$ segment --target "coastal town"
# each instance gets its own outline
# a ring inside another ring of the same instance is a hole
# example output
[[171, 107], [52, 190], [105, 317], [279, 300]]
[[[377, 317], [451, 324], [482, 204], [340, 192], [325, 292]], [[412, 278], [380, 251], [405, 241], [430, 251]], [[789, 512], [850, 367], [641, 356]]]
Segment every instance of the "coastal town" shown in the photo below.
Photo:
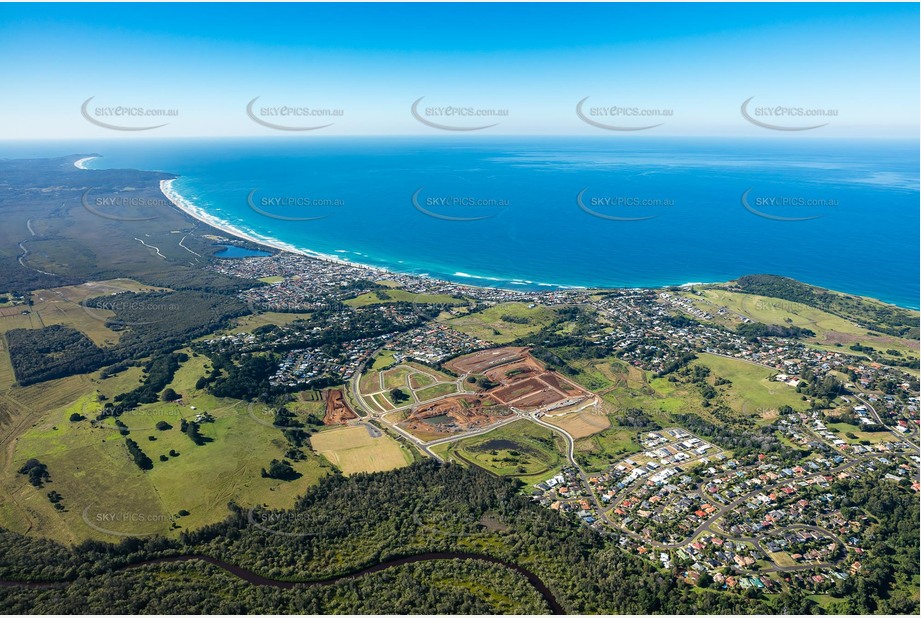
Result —
[[[393, 331], [342, 343], [338, 356], [318, 347], [287, 351], [273, 380], [282, 385], [307, 387], [320, 377], [357, 384], [370, 359], [382, 348], [393, 354], [391, 365], [408, 361], [443, 370], [446, 361], [497, 345], [451, 327], [460, 316], [511, 303], [531, 308], [587, 307], [595, 317], [582, 335], [595, 347], [650, 376], [672, 375], [697, 354], [707, 354], [772, 370], [770, 380], [792, 393], [808, 391], [815, 407], [797, 411], [781, 405], [769, 427], [773, 447], [763, 452], [750, 448], [739, 449], [711, 424], [703, 429], [654, 426], [636, 433], [634, 450], [590, 472], [571, 448], [567, 464], [530, 487], [533, 501], [615, 539], [622, 549], [643, 557], [691, 584], [724, 589], [758, 589], [771, 592], [790, 586], [821, 595], [861, 570], [861, 556], [874, 537], [868, 515], [849, 508], [837, 487], [842, 483], [873, 479], [919, 491], [918, 416], [918, 379], [900, 368], [883, 364], [853, 351], [812, 345], [792, 336], [752, 336], [720, 324], [720, 318], [751, 325], [753, 319], [720, 305], [699, 309], [693, 286], [663, 290], [509, 290], [472, 286], [282, 253], [270, 258], [220, 261], [214, 268], [224, 274], [262, 279], [272, 283], [243, 292], [246, 301], [269, 311], [318, 311], [349, 314], [386, 311]], [[429, 442], [385, 414], [370, 414], [433, 456], [432, 446], [482, 433], [485, 429], [452, 425], [456, 435]], [[555, 418], [551, 406], [515, 410], [515, 417], [546, 425], [576, 441], [563, 430], [545, 421]], [[829, 417], [827, 408], [843, 411], [857, 433], [841, 430], [842, 416]], [[402, 302], [388, 302], [390, 289], [409, 292]], [[257, 350], [252, 333], [238, 338], [237, 344]], [[808, 385], [835, 384], [833, 391], [803, 390]], [[415, 410], [416, 391], [411, 402], [395, 409]], [[380, 302], [354, 303], [376, 293]], [[353, 405], [365, 399], [356, 385]]]

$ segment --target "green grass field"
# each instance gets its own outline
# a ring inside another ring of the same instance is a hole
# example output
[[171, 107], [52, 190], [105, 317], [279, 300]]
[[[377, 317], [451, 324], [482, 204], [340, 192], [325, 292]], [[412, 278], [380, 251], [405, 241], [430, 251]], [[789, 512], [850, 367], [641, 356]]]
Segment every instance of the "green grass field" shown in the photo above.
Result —
[[[887, 431], [870, 432], [864, 431], [858, 426], [842, 422], [835, 423], [827, 423], [826, 427], [833, 430], [837, 430], [839, 438], [846, 441], [850, 444], [858, 444], [863, 441], [873, 444], [877, 444], [883, 442], [893, 442], [898, 440], [892, 434]], [[849, 433], [857, 437], [852, 438], [847, 435]]]
[[36, 290], [30, 295], [34, 305], [28, 308], [31, 312], [28, 316], [14, 315], [0, 318], [0, 327], [5, 331], [11, 328], [40, 328], [58, 324], [71, 327], [82, 332], [98, 346], [103, 347], [115, 345], [119, 340], [121, 333], [106, 326], [106, 320], [113, 317], [116, 313], [106, 309], [86, 308], [79, 303], [89, 298], [101, 297], [120, 292], [137, 292], [158, 289], [150, 286], [146, 286], [130, 279], [101, 280], [78, 285]]
[[577, 460], [588, 471], [601, 471], [616, 461], [629, 454], [642, 450], [635, 438], [637, 434], [635, 430], [621, 429], [613, 427], [599, 433], [576, 441], [575, 446], [575, 453]]
[[379, 371], [386, 368], [395, 363], [394, 352], [390, 350], [385, 349], [378, 352], [368, 364], [367, 367], [370, 374], [372, 369]]
[[436, 446], [434, 451], [447, 459], [478, 466], [500, 476], [512, 476], [529, 483], [533, 483], [552, 476], [566, 461], [563, 455], [564, 447], [562, 438], [552, 431], [526, 420], [519, 420], [482, 435]]
[[421, 402], [457, 392], [456, 384], [452, 383], [445, 384], [439, 384], [415, 391], [415, 393]]
[[[221, 333], [235, 334], [245, 332], [250, 332], [256, 328], [267, 325], [283, 326], [300, 319], [306, 320], [310, 318], [311, 313], [291, 313], [269, 312], [259, 312], [261, 313], [243, 316], [234, 320], [234, 326]], [[215, 335], [209, 335], [210, 338]]]
[[[446, 323], [453, 328], [466, 334], [488, 341], [499, 343], [508, 343], [517, 339], [535, 332], [550, 324], [555, 318], [556, 314], [552, 309], [541, 306], [530, 308], [524, 303], [511, 302], [513, 303], [503, 303], [469, 315], [447, 319]], [[503, 316], [509, 316], [517, 320], [527, 320], [523, 323], [511, 322], [502, 319]]]
[[395, 388], [399, 388], [405, 390], [409, 388], [408, 383], [408, 378], [410, 371], [406, 366], [397, 366], [383, 372], [384, 390], [389, 391]]
[[435, 384], [435, 379], [431, 375], [424, 373], [418, 372], [410, 375], [410, 387], [414, 390], [419, 390], [431, 385]]
[[[86, 383], [82, 383], [82, 393], [69, 397], [69, 403], [52, 408], [18, 439], [10, 466], [2, 476], [2, 488], [18, 508], [0, 509], [0, 524], [18, 531], [30, 525], [36, 533], [69, 542], [90, 538], [118, 540], [120, 534], [172, 533], [219, 521], [227, 516], [227, 503], [231, 500], [243, 506], [268, 505], [274, 508], [291, 507], [295, 498], [329, 472], [328, 464], [312, 454], [292, 465], [303, 476], [290, 482], [261, 477], [261, 471], [273, 459], [282, 459], [288, 445], [280, 430], [271, 425], [272, 416], [258, 406], [252, 410], [243, 403], [217, 399], [193, 388], [207, 359], [192, 356], [179, 370], [170, 386], [183, 395], [182, 405], [161, 402], [146, 404], [119, 417], [130, 429], [129, 436], [153, 462], [153, 469], [144, 472], [131, 460], [123, 438], [109, 419], [96, 428], [89, 423], [102, 406]], [[44, 489], [36, 489], [15, 472], [30, 457], [47, 464], [53, 482]], [[216, 421], [201, 424], [201, 433], [211, 441], [199, 446], [179, 430], [180, 419], [194, 420], [195, 415], [207, 410]], [[53, 489], [62, 495], [66, 511], [56, 511], [44, 494]], [[110, 381], [132, 382], [132, 376], [121, 374], [98, 383], [108, 388]], [[106, 513], [131, 513], [130, 518], [112, 521]], [[74, 423], [68, 419], [74, 411], [88, 418]], [[155, 428], [157, 421], [165, 421], [173, 427], [164, 431]], [[177, 519], [179, 510], [189, 511], [189, 515]], [[57, 384], [55, 390], [61, 393], [65, 384]]]
[[345, 304], [354, 307], [363, 307], [377, 304], [403, 302], [421, 304], [460, 305], [466, 304], [466, 301], [442, 294], [420, 294], [398, 289], [389, 289], [384, 292], [389, 298], [385, 299], [381, 299], [373, 292], [366, 293], [349, 300], [345, 301]]
[[[851, 345], [858, 342], [880, 350], [893, 349], [918, 359], [918, 342], [886, 335], [868, 335], [867, 328], [861, 328], [849, 320], [800, 303], [768, 297], [710, 288], [700, 290], [701, 297], [685, 291], [679, 295], [692, 300], [696, 307], [715, 315], [714, 321], [733, 326], [741, 322], [735, 315], [743, 315], [754, 321], [768, 324], [806, 328], [816, 333], [816, 338], [808, 340], [824, 349], [835, 350], [847, 349]], [[718, 307], [725, 307], [734, 315], [730, 316], [717, 316]]]
[[799, 411], [805, 410], [807, 405], [793, 387], [770, 379], [777, 371], [740, 360], [701, 353], [695, 362], [711, 369], [710, 382], [717, 376], [730, 380], [732, 385], [718, 387], [726, 390], [724, 400], [735, 411], [747, 416], [762, 417], [782, 406], [787, 405]]

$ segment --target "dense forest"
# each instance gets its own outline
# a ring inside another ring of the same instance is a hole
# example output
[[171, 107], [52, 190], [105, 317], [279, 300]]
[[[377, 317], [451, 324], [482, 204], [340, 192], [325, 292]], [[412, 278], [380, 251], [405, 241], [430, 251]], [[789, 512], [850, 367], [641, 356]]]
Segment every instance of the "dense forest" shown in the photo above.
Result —
[[[250, 312], [245, 304], [231, 295], [182, 290], [119, 294], [89, 299], [84, 304], [87, 312], [105, 321], [110, 329], [123, 332], [117, 345], [105, 348], [98, 347], [82, 333], [70, 327], [55, 325], [39, 329], [12, 329], [6, 335], [11, 359], [18, 383], [23, 386], [52, 379], [94, 371], [104, 366], [172, 351], [191, 340], [212, 332], [226, 325], [230, 319]], [[106, 318], [102, 310], [115, 312], [114, 317]]]
[[[434, 552], [458, 551], [501, 560], [534, 573], [567, 613], [815, 613], [821, 608], [797, 592], [785, 592], [768, 598], [749, 590], [746, 594], [722, 593], [686, 585], [677, 575], [619, 549], [613, 541], [542, 508], [521, 495], [517, 483], [475, 470], [428, 460], [400, 470], [347, 477], [331, 476], [309, 490], [291, 511], [256, 511], [232, 505], [226, 521], [184, 534], [179, 539], [131, 538], [116, 545], [90, 541], [73, 548], [4, 531], [0, 533], [0, 580], [69, 581], [70, 585], [38, 590], [15, 587], [0, 588], [0, 606], [11, 612], [120, 612], [155, 613], [224, 612], [390, 613], [409, 612], [476, 613], [547, 612], [546, 602], [537, 589], [513, 568], [470, 560], [434, 560], [399, 566], [329, 585], [290, 589], [248, 584], [211, 565], [196, 561], [156, 564], [121, 571], [122, 567], [163, 556], [206, 555], [275, 580], [308, 582], [351, 573], [392, 559]], [[912, 609], [910, 599], [890, 593], [890, 585], [917, 571], [918, 503], [895, 486], [849, 488], [850, 500], [873, 513], [886, 533], [880, 565], [842, 585], [842, 607], [875, 611]]]
[[19, 384], [23, 386], [35, 383], [76, 374], [90, 372], [106, 364], [109, 358], [108, 354], [98, 347], [80, 331], [63, 325], [54, 325], [39, 329], [13, 329], [5, 333], [12, 365]]

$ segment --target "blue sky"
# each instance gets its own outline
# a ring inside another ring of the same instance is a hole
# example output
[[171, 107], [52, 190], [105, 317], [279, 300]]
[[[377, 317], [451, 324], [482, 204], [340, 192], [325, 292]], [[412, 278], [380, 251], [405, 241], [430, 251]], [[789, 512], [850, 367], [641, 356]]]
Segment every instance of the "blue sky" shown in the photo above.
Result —
[[[507, 110], [497, 126], [477, 134], [632, 135], [593, 128], [576, 117], [576, 102], [590, 96], [588, 107], [630, 107], [671, 111], [663, 125], [644, 134], [753, 136], [779, 134], [747, 123], [738, 110], [743, 101], [754, 96], [752, 106], [786, 106], [836, 110], [824, 128], [795, 134], [806, 136], [917, 136], [919, 111], [918, 4], [533, 4], [418, 5], [352, 4], [329, 5], [97, 4], [0, 5], [0, 77], [4, 86], [0, 132], [5, 138], [119, 137], [123, 134], [96, 126], [80, 116], [80, 105], [92, 95], [94, 106], [137, 106], [179, 110], [163, 129], [125, 134], [133, 137], [289, 135], [254, 123], [245, 113], [246, 103], [259, 95], [259, 105], [343, 110], [332, 126], [308, 135], [450, 134], [420, 123], [409, 113], [412, 102], [425, 96], [422, 108], [449, 106]], [[621, 116], [615, 119], [617, 126], [637, 126], [651, 123]], [[482, 124], [468, 118], [450, 121], [459, 126]], [[300, 118], [285, 123], [315, 125], [320, 121]], [[124, 124], [150, 124], [141, 119], [119, 119]], [[785, 118], [790, 126], [810, 122]]]

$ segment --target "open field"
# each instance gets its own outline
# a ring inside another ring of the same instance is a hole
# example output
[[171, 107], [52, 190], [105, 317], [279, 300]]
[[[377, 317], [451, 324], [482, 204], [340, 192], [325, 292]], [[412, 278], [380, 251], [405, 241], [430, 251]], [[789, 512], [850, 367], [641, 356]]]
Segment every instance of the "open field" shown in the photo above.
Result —
[[798, 563], [794, 560], [793, 560], [788, 552], [784, 551], [780, 552], [766, 552], [769, 559], [780, 567], [789, 567], [794, 566]]
[[[897, 442], [897, 438], [887, 431], [878, 431], [874, 432], [864, 431], [858, 426], [842, 422], [834, 423], [825, 423], [830, 430], [836, 431], [839, 438], [846, 441], [850, 444], [857, 444], [863, 441], [873, 444], [877, 444], [883, 442]], [[848, 437], [848, 432], [856, 437], [854, 438]]]
[[518, 420], [482, 435], [438, 446], [435, 450], [447, 458], [479, 466], [497, 475], [518, 477], [529, 482], [536, 482], [551, 475], [565, 463], [563, 442], [561, 437], [553, 431], [526, 420]]
[[[507, 343], [519, 338], [533, 333], [550, 324], [556, 318], [556, 313], [550, 308], [539, 306], [531, 308], [525, 303], [512, 302], [499, 304], [479, 312], [475, 312], [468, 315], [447, 319], [446, 323], [455, 329], [471, 336], [497, 343]], [[515, 321], [504, 320], [503, 317], [510, 317]]]
[[577, 440], [575, 444], [575, 454], [578, 461], [589, 470], [600, 471], [625, 455], [641, 451], [641, 447], [636, 440], [637, 431], [613, 427], [604, 430], [589, 437]]
[[730, 380], [732, 384], [726, 387], [725, 401], [732, 409], [742, 414], [764, 416], [764, 412], [777, 409], [782, 406], [787, 405], [799, 411], [805, 410], [807, 406], [793, 387], [768, 379], [777, 373], [777, 371], [744, 361], [702, 353], [695, 362], [708, 367], [711, 371], [710, 382], [717, 376]]
[[366, 293], [349, 300], [345, 301], [345, 304], [354, 307], [362, 307], [377, 304], [403, 302], [421, 304], [459, 305], [466, 304], [466, 301], [442, 294], [422, 294], [396, 289], [389, 289], [381, 293], [385, 298], [379, 297], [377, 293], [373, 292]]
[[384, 471], [406, 466], [412, 462], [412, 454], [387, 435], [376, 429], [371, 430], [380, 435], [374, 438], [366, 425], [352, 427], [323, 431], [311, 436], [311, 445], [316, 452], [323, 456], [347, 475], [362, 472]]
[[233, 334], [245, 332], [250, 332], [257, 327], [269, 325], [283, 326], [300, 319], [306, 320], [310, 318], [311, 313], [258, 312], [260, 313], [246, 315], [234, 320], [234, 326], [222, 332]]
[[597, 413], [593, 407], [577, 412], [572, 412], [560, 415], [545, 415], [541, 420], [559, 427], [571, 435], [577, 440], [603, 431], [611, 426], [611, 422], [606, 415]]
[[384, 390], [389, 391], [396, 388], [407, 389], [409, 388], [409, 384], [408, 379], [410, 372], [409, 368], [402, 366], [398, 366], [387, 370], [382, 373], [383, 377], [383, 386]]
[[[182, 403], [147, 403], [119, 417], [129, 430], [129, 436], [153, 462], [153, 469], [144, 472], [132, 461], [123, 437], [109, 418], [94, 427], [90, 422], [101, 410], [93, 387], [123, 391], [129, 382], [137, 383], [137, 374], [127, 372], [95, 383], [87, 376], [42, 384], [46, 392], [28, 387], [30, 406], [44, 400], [46, 413], [16, 441], [12, 459], [0, 478], [0, 488], [14, 503], [0, 510], [0, 525], [22, 531], [26, 529], [70, 543], [89, 538], [116, 540], [122, 535], [154, 533], [175, 534], [182, 529], [197, 527], [223, 519], [227, 515], [226, 504], [232, 500], [243, 506], [266, 504], [279, 508], [292, 506], [294, 498], [328, 472], [322, 460], [312, 455], [292, 465], [302, 477], [290, 482], [261, 477], [260, 471], [273, 459], [281, 459], [288, 445], [280, 430], [271, 425], [271, 416], [258, 408], [250, 411], [244, 403], [217, 399], [193, 388], [206, 359], [192, 356], [178, 371], [170, 386], [183, 395]], [[36, 458], [48, 466], [53, 481], [43, 489], [34, 488], [15, 472], [28, 458]], [[200, 432], [208, 441], [199, 446], [179, 430], [180, 420], [194, 420], [197, 414], [207, 411], [215, 421], [201, 423]], [[44, 494], [52, 488], [63, 496], [64, 511], [55, 510]], [[107, 513], [133, 513], [130, 520], [111, 520]], [[71, 413], [83, 414], [85, 420], [70, 422]], [[154, 428], [159, 420], [171, 426], [163, 431]], [[189, 511], [189, 515], [178, 517], [179, 510]]]
[[7, 347], [5, 338], [0, 333], [0, 392], [8, 390], [16, 381], [9, 354]]
[[[800, 303], [763, 296], [716, 289], [702, 289], [699, 296], [686, 292], [678, 294], [692, 300], [698, 308], [713, 315], [716, 321], [732, 327], [741, 322], [739, 314], [757, 322], [782, 326], [795, 326], [812, 330], [817, 335], [807, 340], [829, 350], [841, 350], [834, 344], [840, 344], [845, 350], [854, 343], [869, 345], [879, 350], [894, 349], [917, 359], [920, 342], [882, 334], [868, 335], [869, 330], [841, 317]], [[721, 316], [717, 314], [720, 307], [725, 307], [729, 313]]]
[[106, 309], [84, 307], [80, 303], [89, 298], [104, 296], [121, 292], [137, 292], [160, 289], [144, 285], [129, 279], [114, 279], [69, 286], [36, 290], [31, 294], [32, 306], [21, 305], [3, 308], [0, 312], [0, 333], [16, 328], [41, 328], [57, 324], [68, 326], [82, 332], [97, 345], [102, 347], [117, 344], [121, 332], [106, 328], [106, 320], [115, 316], [115, 312]]
[[442, 383], [415, 391], [415, 393], [421, 402], [427, 401], [438, 397], [458, 392], [455, 383]]
[[435, 384], [435, 379], [430, 375], [422, 373], [415, 373], [410, 376], [409, 383], [411, 389], [416, 390], [422, 389], [428, 386]]

